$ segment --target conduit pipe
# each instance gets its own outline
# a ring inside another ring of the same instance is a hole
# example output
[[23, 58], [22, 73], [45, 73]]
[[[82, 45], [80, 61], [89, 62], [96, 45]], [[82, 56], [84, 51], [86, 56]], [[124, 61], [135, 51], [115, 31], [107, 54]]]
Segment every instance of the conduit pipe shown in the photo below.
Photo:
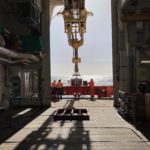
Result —
[[13, 51], [0, 46], [0, 54], [2, 54], [9, 57], [16, 58], [25, 59], [29, 59], [35, 61], [39, 61], [39, 59], [35, 56], [31, 54], [18, 53]]
[[25, 59], [24, 59], [13, 61], [8, 59], [2, 58], [0, 58], [0, 61], [7, 63], [13, 64], [20, 63], [20, 62], [26, 64], [32, 63], [30, 62], [32, 61]]

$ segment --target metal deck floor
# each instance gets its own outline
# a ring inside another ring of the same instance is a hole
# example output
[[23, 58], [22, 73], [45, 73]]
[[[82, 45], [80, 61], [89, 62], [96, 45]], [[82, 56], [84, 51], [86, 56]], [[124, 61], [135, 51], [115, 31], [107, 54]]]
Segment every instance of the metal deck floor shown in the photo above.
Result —
[[[52, 107], [46, 110], [39, 115], [21, 129], [6, 140], [1, 144], [0, 149], [5, 150], [150, 150], [150, 144], [148, 140], [138, 131], [134, 127], [129, 124], [118, 115], [115, 109], [112, 105], [113, 102], [110, 100], [98, 100], [94, 101], [84, 100], [75, 101], [63, 100], [52, 104]], [[53, 121], [52, 116], [55, 110], [61, 108], [73, 108], [71, 107], [80, 108], [84, 108], [88, 110], [90, 117], [90, 121]]]

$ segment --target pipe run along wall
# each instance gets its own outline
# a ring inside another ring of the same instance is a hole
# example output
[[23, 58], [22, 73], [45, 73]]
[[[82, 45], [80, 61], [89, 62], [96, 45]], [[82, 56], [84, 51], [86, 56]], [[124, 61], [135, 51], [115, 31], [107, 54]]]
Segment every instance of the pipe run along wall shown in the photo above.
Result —
[[35, 56], [31, 54], [18, 53], [13, 51], [14, 50], [11, 50], [4, 48], [0, 46], [0, 54], [4, 55], [9, 57], [22, 59], [26, 59], [34, 61], [39, 61], [39, 59]]

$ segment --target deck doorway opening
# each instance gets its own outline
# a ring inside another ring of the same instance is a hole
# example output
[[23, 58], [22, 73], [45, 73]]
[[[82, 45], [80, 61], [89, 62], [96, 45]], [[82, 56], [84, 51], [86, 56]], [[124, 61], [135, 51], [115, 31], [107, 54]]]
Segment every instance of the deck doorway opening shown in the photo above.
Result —
[[[96, 90], [99, 92], [106, 91], [105, 87], [113, 87], [112, 63], [112, 51], [111, 18], [111, 0], [105, 1], [107, 2], [101, 1], [96, 1], [94, 2], [89, 0], [85, 0], [85, 8], [93, 13], [93, 16], [87, 17], [86, 26], [86, 32], [84, 35], [84, 43], [78, 50], [78, 54], [81, 59], [81, 63], [77, 66], [79, 67], [80, 79], [82, 79], [82, 85], [86, 86], [88, 82], [93, 78], [96, 86], [103, 86], [102, 90]], [[64, 21], [63, 16], [56, 14], [63, 11], [64, 7], [65, 6], [61, 5], [55, 7], [51, 16], [50, 25], [50, 39], [51, 55], [50, 53], [51, 61], [51, 83], [56, 79], [56, 83], [59, 79], [63, 82], [63, 86], [72, 86], [72, 80], [74, 72], [74, 64], [72, 63], [73, 57], [73, 49], [68, 43], [68, 38], [65, 32]], [[88, 99], [90, 97], [89, 93], [85, 93]], [[95, 95], [95, 98], [98, 99], [98, 95]], [[82, 98], [86, 98], [84, 95], [84, 93]], [[113, 97], [113, 95], [110, 96]]]

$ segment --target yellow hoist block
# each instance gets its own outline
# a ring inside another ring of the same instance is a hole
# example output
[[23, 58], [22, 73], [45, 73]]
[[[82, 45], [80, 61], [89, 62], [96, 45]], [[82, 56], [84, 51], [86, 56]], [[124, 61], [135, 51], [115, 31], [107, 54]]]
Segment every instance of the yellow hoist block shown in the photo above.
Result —
[[75, 58], [73, 57], [72, 59], [72, 63], [81, 63], [81, 58]]
[[80, 48], [79, 47], [83, 45], [83, 40], [69, 40], [68, 43], [69, 41], [69, 45], [76, 49]]

